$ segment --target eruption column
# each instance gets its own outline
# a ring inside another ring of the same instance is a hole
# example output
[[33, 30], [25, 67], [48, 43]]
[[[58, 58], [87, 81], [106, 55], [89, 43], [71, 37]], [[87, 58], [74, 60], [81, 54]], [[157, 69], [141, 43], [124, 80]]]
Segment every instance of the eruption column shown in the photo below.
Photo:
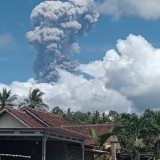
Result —
[[33, 65], [33, 70], [36, 76], [36, 79], [40, 82], [48, 82], [55, 81], [59, 78], [58, 69], [62, 69], [72, 73], [76, 73], [78, 69], [79, 61], [71, 61], [70, 57], [74, 53], [79, 51], [79, 46], [76, 40], [78, 36], [86, 35], [88, 31], [92, 30], [97, 20], [99, 15], [92, 0], [71, 0], [67, 2], [55, 1], [46, 1], [41, 3], [33, 9], [30, 17], [33, 27], [33, 31], [26, 33], [27, 41], [37, 50], [37, 54], [36, 59]]

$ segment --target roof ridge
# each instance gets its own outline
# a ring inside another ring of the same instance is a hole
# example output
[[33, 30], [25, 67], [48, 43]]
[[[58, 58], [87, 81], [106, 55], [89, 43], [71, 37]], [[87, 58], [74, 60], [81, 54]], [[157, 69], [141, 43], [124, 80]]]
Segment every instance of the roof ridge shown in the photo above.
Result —
[[22, 114], [26, 113], [21, 111], [21, 110], [9, 107], [6, 107], [0, 111], [3, 111], [1, 113], [6, 111], [9, 115], [10, 114], [15, 118], [22, 122], [23, 124], [28, 126], [29, 128], [30, 126], [27, 122], [22, 119], [24, 118], [22, 118], [18, 115], [13, 112], [17, 112]]
[[83, 127], [96, 126], [112, 126], [114, 124], [110, 123], [105, 123], [107, 124], [88, 124], [86, 125], [82, 124], [78, 124], [68, 125], [64, 125], [60, 127], [78, 127], [83, 126]]
[[4, 107], [8, 110], [15, 111], [17, 112], [24, 113], [24, 111], [18, 108], [17, 109], [9, 107]]
[[51, 127], [48, 123], [39, 117], [39, 116], [32, 112], [32, 110], [31, 110], [26, 107], [23, 109], [23, 110], [32, 117], [44, 125], [44, 126]]
[[55, 115], [50, 113], [49, 115], [48, 112], [44, 112], [29, 108], [25, 107], [27, 108], [23, 108], [23, 111], [24, 109], [27, 113], [28, 111], [28, 114], [33, 115], [31, 116], [37, 120], [37, 121], [42, 122], [40, 123], [47, 127], [58, 126], [59, 126], [59, 127], [63, 125], [66, 125], [70, 122], [65, 119], [63, 118], [65, 117]]
[[48, 114], [53, 116], [62, 117], [64, 117], [62, 115], [58, 115], [58, 114], [51, 113], [45, 110], [39, 110], [35, 108], [24, 107], [27, 109], [33, 111], [31, 110], [38, 112]]

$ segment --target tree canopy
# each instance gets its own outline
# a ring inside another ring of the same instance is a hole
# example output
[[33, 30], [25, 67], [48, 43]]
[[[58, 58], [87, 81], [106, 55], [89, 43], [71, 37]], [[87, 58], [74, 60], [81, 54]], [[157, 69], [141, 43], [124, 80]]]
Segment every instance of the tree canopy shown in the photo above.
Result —
[[25, 98], [23, 102], [19, 104], [19, 107], [25, 106], [41, 110], [45, 110], [49, 108], [49, 106], [43, 102], [42, 96], [45, 94], [39, 90], [41, 89], [35, 88], [37, 89], [30, 90], [29, 93], [28, 98]]
[[12, 96], [11, 90], [6, 91], [8, 90], [5, 88], [4, 87], [1, 93], [0, 91], [0, 105], [2, 110], [5, 106], [10, 107], [15, 106], [15, 104], [13, 102], [17, 99], [17, 95], [13, 94]]

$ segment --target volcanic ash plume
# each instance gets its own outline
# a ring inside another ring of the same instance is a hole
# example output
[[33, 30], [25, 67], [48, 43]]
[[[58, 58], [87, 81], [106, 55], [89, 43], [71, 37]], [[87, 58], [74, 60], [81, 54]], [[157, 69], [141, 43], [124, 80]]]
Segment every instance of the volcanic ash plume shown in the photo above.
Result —
[[70, 57], [74, 53], [79, 51], [79, 47], [76, 41], [76, 36], [86, 35], [88, 31], [92, 30], [97, 20], [99, 15], [95, 8], [94, 2], [91, 0], [71, 0], [67, 2], [55, 1], [46, 1], [40, 4], [34, 8], [31, 14], [31, 20], [33, 27], [33, 31], [27, 32], [26, 36], [29, 42], [37, 51], [37, 56], [35, 61], [33, 65], [33, 70], [36, 76], [36, 79], [41, 82], [47, 82], [56, 81], [58, 78], [58, 69], [62, 69], [72, 73], [76, 73], [78, 64], [79, 65], [78, 61], [71, 61]]

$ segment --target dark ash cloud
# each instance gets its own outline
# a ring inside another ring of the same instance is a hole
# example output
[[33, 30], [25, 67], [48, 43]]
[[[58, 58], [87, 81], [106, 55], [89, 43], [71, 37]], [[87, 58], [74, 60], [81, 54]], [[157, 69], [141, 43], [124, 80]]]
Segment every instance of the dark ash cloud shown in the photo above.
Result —
[[41, 82], [46, 82], [57, 81], [58, 77], [59, 77], [58, 70], [61, 69], [68, 71], [72, 73], [76, 73], [78, 69], [79, 63], [70, 59], [72, 54], [79, 51], [79, 47], [76, 39], [78, 36], [82, 36], [87, 34], [87, 32], [91, 31], [94, 27], [99, 15], [95, 8], [95, 3], [91, 0], [71, 0], [67, 2], [55, 1], [46, 1], [41, 3], [32, 10], [31, 16], [31, 20], [33, 27], [33, 31], [28, 32], [26, 35], [28, 41], [37, 51], [37, 56], [35, 61], [33, 65], [33, 70], [36, 76], [36, 79]]

